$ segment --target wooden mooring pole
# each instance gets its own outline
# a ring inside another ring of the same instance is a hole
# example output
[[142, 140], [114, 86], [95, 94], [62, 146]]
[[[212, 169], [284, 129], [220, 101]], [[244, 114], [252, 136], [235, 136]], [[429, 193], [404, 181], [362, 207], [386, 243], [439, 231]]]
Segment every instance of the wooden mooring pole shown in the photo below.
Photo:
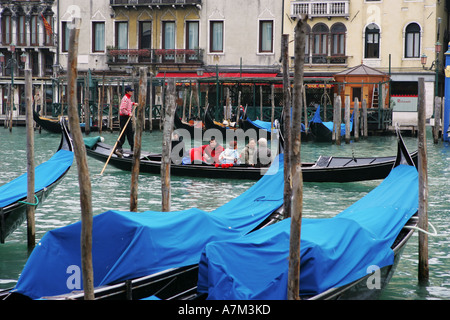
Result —
[[154, 73], [150, 72], [149, 91], [149, 128], [150, 132], [153, 132], [153, 74]]
[[291, 132], [291, 98], [289, 74], [289, 34], [282, 34], [282, 56], [283, 78], [283, 111], [284, 133], [283, 131], [284, 139], [284, 209], [284, 218], [289, 218], [291, 213], [290, 211], [292, 194], [291, 183], [291, 178], [289, 168], [290, 168]]
[[[419, 155], [418, 159], [419, 163], [418, 167], [419, 175], [419, 216], [418, 227], [428, 232], [428, 185], [427, 162], [426, 130], [426, 114], [424, 78], [419, 78], [419, 95], [418, 118], [418, 147]], [[419, 259], [418, 276], [420, 284], [427, 284], [429, 279], [428, 243], [428, 235], [423, 232], [419, 232]]]
[[27, 142], [27, 206], [26, 210], [27, 214], [27, 242], [28, 250], [31, 251], [35, 246], [35, 202], [36, 204], [35, 195], [35, 173], [34, 150], [34, 125], [32, 103], [32, 75], [30, 69], [25, 69], [25, 86], [26, 108], [26, 120]]
[[363, 99], [362, 104], [362, 126], [361, 131], [363, 139], [368, 137], [368, 116], [367, 107], [367, 103], [366, 99]]
[[142, 133], [144, 129], [144, 124], [145, 118], [144, 111], [146, 103], [147, 91], [147, 68], [141, 67], [139, 70], [139, 95], [136, 118], [136, 124], [134, 142], [133, 156], [132, 167], [131, 184], [130, 193], [130, 211], [137, 212], [138, 206], [138, 182], [140, 170], [141, 144], [142, 146]]
[[89, 171], [86, 156], [86, 151], [79, 123], [77, 93], [77, 75], [79, 32], [79, 19], [73, 19], [72, 24], [73, 28], [71, 28], [69, 42], [68, 67], [68, 90], [69, 94], [68, 107], [69, 122], [74, 142], [74, 152], [78, 169], [78, 178], [80, 190], [81, 220], [81, 258], [83, 282], [84, 296], [85, 300], [94, 300], [93, 274], [92, 257], [92, 228], [93, 222], [92, 199], [91, 185]]
[[435, 97], [434, 117], [433, 136], [433, 140], [434, 144], [438, 144], [439, 140], [439, 137], [441, 129], [441, 110], [443, 102], [443, 99], [440, 97]]
[[350, 136], [351, 132], [350, 127], [350, 105], [351, 103], [350, 96], [346, 96], [345, 99], [345, 112], [344, 116], [345, 126], [345, 143], [348, 144], [350, 143]]
[[175, 81], [172, 77], [172, 79], [167, 80], [167, 84], [166, 109], [164, 121], [163, 134], [162, 152], [161, 167], [161, 177], [162, 199], [162, 212], [169, 212], [171, 207], [171, 194], [170, 177], [171, 155], [172, 142], [171, 141], [173, 129], [174, 117], [175, 112], [176, 108], [176, 92]]
[[337, 95], [334, 102], [333, 123], [332, 141], [337, 145], [341, 145], [341, 111], [342, 105], [341, 96]]
[[357, 141], [358, 143], [360, 134], [359, 135], [360, 125], [360, 105], [359, 100], [356, 96], [355, 98], [354, 103], [354, 139], [356, 143]]
[[292, 200], [290, 210], [291, 221], [290, 234], [289, 263], [287, 297], [290, 300], [299, 300], [300, 276], [300, 248], [303, 194], [303, 184], [300, 153], [301, 149], [301, 134], [302, 96], [302, 92], [304, 67], [305, 45], [307, 19], [307, 15], [300, 15], [295, 29], [294, 52], [295, 57], [294, 82], [294, 96], [293, 105], [291, 145], [290, 160], [290, 168], [285, 168], [285, 170], [290, 170], [292, 186]]

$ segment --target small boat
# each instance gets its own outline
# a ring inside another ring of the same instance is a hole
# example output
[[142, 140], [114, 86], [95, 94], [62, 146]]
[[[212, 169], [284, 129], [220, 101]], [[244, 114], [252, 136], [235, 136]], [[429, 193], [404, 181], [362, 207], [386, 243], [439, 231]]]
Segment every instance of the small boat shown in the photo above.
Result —
[[[93, 243], [92, 254], [95, 294], [98, 299], [115, 299], [124, 297], [127, 286], [133, 289], [133, 299], [141, 299], [157, 293], [169, 297], [177, 292], [184, 292], [184, 288], [190, 288], [196, 284], [196, 270], [202, 249], [210, 241], [237, 238], [281, 220], [282, 215], [284, 174], [283, 173], [283, 158], [281, 154], [276, 160], [277, 165], [271, 167], [269, 173], [242, 194], [209, 213], [196, 208], [173, 212], [156, 212], [152, 211], [138, 212], [108, 211], [93, 217]], [[0, 293], [0, 299], [8, 300], [19, 299], [81, 299], [83, 295], [71, 290], [81, 289], [81, 279], [76, 277], [80, 268], [81, 254], [80, 243], [81, 223], [79, 222], [47, 232], [31, 254], [14, 289]]]
[[[40, 116], [36, 111], [33, 111], [33, 118], [35, 122], [45, 130], [52, 133], [62, 133], [61, 127], [59, 119], [54, 119]], [[90, 127], [90, 131], [93, 132], [97, 132], [99, 127], [95, 125], [91, 125]], [[85, 125], [84, 123], [80, 123], [80, 127], [83, 133], [84, 131], [85, 133]]]
[[[47, 161], [41, 164], [35, 168], [35, 202], [36, 206], [44, 201], [64, 177], [70, 168], [73, 162], [73, 144], [63, 120], [59, 124], [62, 129], [62, 138], [57, 152]], [[26, 201], [27, 197], [27, 173], [26, 173], [0, 187], [0, 242], [4, 243], [6, 238], [19, 226], [22, 224], [26, 217], [26, 209], [28, 205]]]
[[[333, 121], [323, 122], [320, 115], [320, 106], [318, 106], [316, 111], [312, 119], [309, 124], [309, 131], [313, 140], [317, 142], [332, 142], [333, 125]], [[341, 123], [341, 136], [345, 136], [345, 124]], [[353, 114], [350, 123], [350, 132], [353, 128]]]
[[[314, 162], [308, 162], [302, 163], [303, 182], [348, 182], [383, 179], [389, 174], [396, 159], [396, 155], [391, 156], [379, 157], [345, 157], [321, 156]], [[194, 163], [184, 164], [178, 161], [171, 164], [171, 175], [180, 176], [238, 179], [259, 180], [266, 172], [269, 167], [256, 167], [242, 164], [234, 166], [224, 167], [204, 163], [196, 164]], [[87, 154], [92, 157], [100, 161], [106, 162], [111, 152], [113, 146], [104, 143], [100, 141], [100, 137], [93, 137], [94, 142], [87, 144], [85, 139]], [[140, 172], [147, 173], [160, 174], [161, 166], [161, 154], [145, 152], [141, 153], [140, 166]], [[109, 164], [119, 169], [128, 171], [132, 171], [132, 152], [129, 150], [124, 150], [124, 157], [120, 158], [113, 154], [110, 159]], [[418, 151], [411, 154], [414, 161], [417, 163]]]
[[245, 119], [241, 119], [240, 124], [241, 129], [245, 131], [252, 129], [258, 132], [263, 129], [265, 139], [270, 140], [272, 135], [272, 133], [276, 133], [279, 127], [279, 123], [277, 126], [277, 123], [273, 129], [272, 127], [272, 123], [270, 122], [259, 120], [252, 120], [247, 117], [243, 118]]
[[[277, 120], [275, 120], [275, 125], [273, 129], [272, 126], [271, 122], [258, 120], [252, 120], [247, 117], [246, 118], [241, 120], [241, 126], [245, 132], [249, 129], [253, 129], [259, 131], [259, 130], [263, 130], [267, 132], [264, 137], [267, 135], [267, 140], [271, 139], [272, 132], [277, 134], [279, 131], [277, 130], [283, 130], [283, 125]], [[305, 126], [302, 122], [301, 125], [301, 137], [302, 141], [307, 141], [308, 139], [307, 131]]]
[[210, 114], [211, 112], [209, 107], [205, 112], [204, 118], [204, 122], [205, 130], [207, 130], [214, 129], [219, 131], [222, 135], [222, 137], [226, 137], [227, 133], [227, 131], [235, 131], [237, 128], [235, 126], [227, 125], [224, 124], [214, 120]]
[[199, 125], [192, 124], [184, 121], [175, 113], [174, 120], [174, 125], [175, 129], [179, 129], [186, 130], [192, 138], [193, 139], [196, 137], [202, 138], [203, 136], [204, 131], [203, 124]]
[[[323, 299], [376, 299], [391, 278], [405, 245], [412, 235], [417, 222], [418, 202], [418, 172], [407, 152], [402, 151], [388, 177], [375, 189], [333, 218], [323, 219], [302, 219], [300, 254], [301, 258], [300, 273], [300, 295], [302, 299], [318, 300]], [[199, 265], [198, 298], [235, 300], [285, 300], [287, 295], [289, 246], [290, 240], [290, 218], [239, 238], [228, 241], [209, 242], [205, 247]], [[400, 137], [399, 142], [399, 150], [406, 150]]]

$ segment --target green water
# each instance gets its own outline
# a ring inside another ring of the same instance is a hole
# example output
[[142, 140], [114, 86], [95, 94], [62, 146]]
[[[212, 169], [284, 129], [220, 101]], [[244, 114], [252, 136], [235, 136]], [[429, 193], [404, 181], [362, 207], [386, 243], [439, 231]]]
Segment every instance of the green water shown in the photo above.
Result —
[[[417, 278], [418, 252], [418, 237], [416, 232], [407, 245], [395, 274], [381, 298], [391, 300], [450, 299], [450, 166], [450, 146], [441, 142], [437, 145], [432, 144], [430, 131], [428, 133], [429, 215], [430, 222], [437, 228], [439, 236], [429, 238], [430, 281], [428, 286], [419, 286]], [[215, 209], [243, 192], [253, 185], [255, 181], [178, 177], [172, 177], [172, 211], [196, 207], [208, 211]], [[362, 197], [379, 184], [380, 180], [340, 184], [336, 183], [304, 183], [304, 217], [315, 218], [332, 217]], [[47, 199], [36, 211], [36, 236], [38, 242], [47, 231], [80, 221], [80, 208], [77, 169], [75, 162], [68, 174]], [[92, 194], [94, 214], [98, 214], [110, 209], [121, 210], [129, 210], [131, 174], [108, 166], [103, 175], [99, 176], [104, 163], [88, 157], [88, 163], [91, 174]], [[341, 145], [302, 143], [302, 161], [314, 161], [319, 155], [364, 156], [385, 156], [394, 155], [396, 151], [396, 139], [392, 136], [387, 137], [370, 137], [366, 140], [355, 143]], [[26, 133], [24, 127], [14, 127], [11, 134], [7, 129], [0, 128], [0, 186], [26, 171]], [[9, 288], [14, 286], [27, 260], [26, 233], [26, 222], [7, 239], [6, 244], [0, 245], [0, 288]], [[161, 185], [159, 175], [141, 174], [139, 180], [138, 211], [150, 210], [161, 211]], [[35, 161], [37, 165], [49, 159], [58, 147], [60, 139], [59, 135], [43, 131], [35, 134]], [[143, 136], [143, 151], [161, 152], [162, 133], [158, 131], [151, 133], [145, 132]], [[410, 151], [417, 149], [417, 138], [405, 137], [405, 142]], [[119, 133], [104, 133], [105, 142], [113, 145]]]

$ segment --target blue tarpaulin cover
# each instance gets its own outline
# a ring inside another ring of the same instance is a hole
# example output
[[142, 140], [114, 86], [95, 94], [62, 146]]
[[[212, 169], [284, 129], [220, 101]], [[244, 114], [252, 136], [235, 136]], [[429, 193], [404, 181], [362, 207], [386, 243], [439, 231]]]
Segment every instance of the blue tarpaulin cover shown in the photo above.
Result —
[[[265, 131], [271, 132], [272, 128], [272, 126], [271, 122], [264, 121], [258, 120], [252, 120], [248, 118], [247, 117], [247, 121], [248, 121], [257, 127], [257, 128], [267, 130]], [[304, 124], [302, 122], [301, 127], [301, 131], [304, 132], [306, 131], [305, 128]], [[276, 132], [277, 129], [273, 129], [273, 132]]]
[[[333, 130], [333, 121], [331, 121], [323, 122], [320, 115], [320, 105], [319, 105], [311, 121], [312, 122], [317, 123], [321, 123], [326, 127], [332, 132]], [[346, 131], [345, 124], [346, 123], [342, 123], [341, 126], [341, 136], [344, 136]], [[353, 125], [353, 118], [354, 114], [352, 114], [350, 122], [350, 131], [352, 131]]]
[[[258, 128], [261, 129], [265, 130], [269, 132], [273, 131], [272, 130], [272, 124], [271, 122], [259, 120], [250, 120], [248, 117], [247, 120], [248, 121]], [[273, 130], [275, 133], [276, 131], [276, 129]]]
[[[242, 194], [224, 205], [211, 212], [206, 212], [196, 208], [175, 212], [158, 212], [148, 211], [138, 213], [134, 212], [108, 211], [93, 217], [93, 250], [94, 287], [151, 274], [172, 268], [197, 264], [204, 246], [211, 241], [237, 238], [251, 231], [283, 204], [283, 156], [280, 155], [262, 178]], [[65, 227], [53, 230], [45, 234], [30, 256], [15, 287], [15, 291], [35, 299], [45, 296], [64, 294], [71, 291], [76, 276], [75, 271], [81, 269], [80, 239], [81, 223], [79, 222]]]
[[[73, 152], [66, 150], [59, 150], [47, 161], [35, 167], [35, 192], [38, 192], [56, 181], [73, 163]], [[27, 173], [25, 173], [15, 179], [0, 187], [0, 208], [11, 204], [27, 196]]]
[[[394, 169], [380, 185], [364, 197], [333, 218], [325, 219], [302, 219], [301, 239], [300, 295], [315, 295], [332, 288], [348, 284], [367, 275], [369, 267], [376, 266], [380, 268], [393, 264], [394, 256], [391, 246], [405, 224], [418, 210], [418, 173], [415, 167], [400, 165]], [[199, 275], [198, 288], [200, 292], [207, 292], [209, 299], [286, 299], [289, 249], [290, 219], [286, 219], [276, 224], [261, 229], [235, 240], [211, 242], [204, 249], [199, 266]]]

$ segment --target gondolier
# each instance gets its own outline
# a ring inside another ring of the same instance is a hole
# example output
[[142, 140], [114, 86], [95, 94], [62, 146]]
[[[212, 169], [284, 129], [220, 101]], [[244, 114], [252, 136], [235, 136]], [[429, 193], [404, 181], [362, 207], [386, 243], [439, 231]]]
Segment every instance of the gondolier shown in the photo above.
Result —
[[121, 157], [123, 156], [123, 152], [122, 147], [125, 141], [125, 135], [130, 146], [131, 151], [133, 151], [134, 143], [134, 137], [133, 126], [129, 124], [129, 120], [132, 116], [132, 112], [133, 106], [137, 106], [138, 104], [131, 101], [132, 96], [134, 91], [134, 89], [128, 86], [125, 89], [125, 94], [121, 101], [119, 112], [119, 116], [120, 126], [121, 132], [124, 131], [120, 138], [118, 142], [117, 147], [114, 153]]

